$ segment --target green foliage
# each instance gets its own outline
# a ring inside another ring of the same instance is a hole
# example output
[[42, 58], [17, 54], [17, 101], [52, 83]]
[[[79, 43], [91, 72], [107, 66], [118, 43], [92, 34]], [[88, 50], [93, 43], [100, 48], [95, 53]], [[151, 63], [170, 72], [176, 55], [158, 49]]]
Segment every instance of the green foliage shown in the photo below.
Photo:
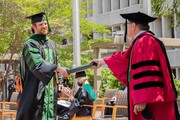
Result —
[[[50, 39], [54, 40], [57, 44], [59, 57], [61, 65], [68, 68], [72, 68], [73, 62], [73, 46], [60, 47], [61, 41], [65, 39], [72, 40], [73, 35], [72, 26], [72, 0], [1, 0], [0, 3], [0, 42], [1, 40], [0, 49], [0, 56], [7, 52], [10, 53], [16, 53], [20, 54], [24, 43], [31, 34], [31, 20], [24, 18], [27, 16], [38, 13], [43, 11], [47, 13], [48, 19], [52, 32], [48, 35]], [[85, 16], [88, 14], [92, 14], [93, 12], [91, 9], [87, 8], [87, 4], [92, 3], [92, 0], [84, 0], [80, 2], [80, 31], [83, 36], [83, 39], [81, 45], [81, 51], [90, 50], [93, 43], [101, 41], [107, 41], [108, 39], [100, 37], [101, 38], [96, 38], [96, 40], [92, 38], [93, 33], [99, 33], [101, 34], [110, 32], [105, 25], [100, 25], [86, 20]], [[90, 63], [93, 57], [92, 51], [86, 53], [82, 53], [81, 60], [81, 64], [85, 64]], [[86, 72], [90, 83], [93, 87], [94, 80], [93, 82], [94, 76], [93, 70], [87, 70]], [[73, 76], [69, 77], [71, 87], [73, 84]]]
[[170, 14], [169, 4], [167, 0], [152, 0], [152, 10], [153, 10], [155, 15], [159, 16], [164, 15], [162, 16], [166, 16]]
[[8, 0], [10, 1], [4, 1], [0, 2], [2, 7], [1, 6], [0, 17], [0, 39], [1, 43], [0, 48], [0, 53], [1, 55], [7, 52], [7, 51], [19, 52], [20, 48], [20, 47], [22, 44], [22, 39], [25, 39], [24, 26], [24, 19], [22, 19], [23, 15], [23, 14], [20, 7], [12, 0]]
[[[52, 33], [49, 34], [50, 38], [54, 40], [57, 44], [58, 42], [58, 48], [61, 43], [61, 41], [65, 39], [72, 40], [72, 6], [72, 1], [70, 0], [11, 0], [5, 1], [7, 0], [2, 0], [0, 3], [0, 33], [1, 39], [0, 37], [1, 42], [0, 49], [0, 55], [9, 50], [12, 46], [8, 46], [15, 43], [17, 43], [18, 53], [22, 48], [23, 44], [26, 39], [30, 36], [31, 26], [30, 20], [29, 20], [24, 17], [43, 11], [47, 13], [48, 18], [50, 25], [52, 29]], [[80, 4], [80, 26], [81, 34], [83, 34], [83, 41], [84, 39], [87, 44], [81, 44], [83, 45], [82, 49], [88, 49], [92, 48], [90, 47], [93, 42], [91, 35], [95, 32], [98, 33], [108, 33], [109, 31], [107, 30], [105, 25], [94, 24], [94, 23], [87, 21], [85, 17], [88, 13], [86, 12], [92, 13], [93, 11], [92, 10], [87, 8], [87, 4], [92, 3], [92, 1], [88, 0], [88, 2], [86, 1], [81, 1]], [[72, 57], [73, 50], [72, 52], [72, 47], [69, 47], [64, 49], [60, 47], [60, 55], [66, 58], [65, 65], [70, 66], [72, 60], [73, 56]], [[102, 40], [101, 38], [98, 40]]]
[[177, 98], [180, 99], [180, 79], [175, 78], [174, 74], [173, 77], [174, 82], [177, 92]]
[[105, 78], [103, 79], [102, 79], [99, 92], [99, 98], [100, 98], [104, 97], [104, 93], [107, 88], [108, 90], [109, 86], [108, 87], [109, 83], [109, 80]]
[[176, 14], [177, 19], [176, 24], [174, 20], [173, 18], [172, 26], [173, 25], [175, 24], [177, 28], [179, 25], [180, 27], [180, 20], [177, 18], [180, 18], [180, 0], [172, 0], [174, 1], [168, 0], [152, 0], [151, 2], [152, 6], [152, 10], [154, 14], [154, 15], [159, 16], [163, 16], [167, 17], [172, 16]]
[[[73, 62], [73, 56], [72, 52], [73, 54], [72, 46], [69, 46], [69, 48], [61, 48], [61, 50], [59, 52], [59, 56], [63, 56], [64, 57], [60, 57], [60, 60], [61, 66], [64, 66], [68, 68], [68, 69], [72, 68]], [[85, 52], [87, 53], [82, 53], [81, 56], [81, 63], [82, 65], [90, 63], [92, 58], [93, 54], [92, 52]], [[86, 72], [89, 82], [91, 85], [92, 86], [94, 86], [94, 71], [90, 69], [87, 69]], [[69, 84], [71, 88], [73, 85], [73, 81], [74, 79], [72, 74], [70, 77], [69, 75]]]
[[103, 68], [102, 71], [102, 79], [107, 79], [109, 82], [109, 87], [107, 87], [112, 89], [117, 88], [122, 90], [123, 88], [123, 86], [121, 82], [118, 81], [120, 80], [117, 80], [111, 71], [107, 68]]
[[100, 88], [99, 95], [100, 98], [105, 96], [104, 95], [105, 90], [109, 88], [110, 89], [114, 89], [118, 88], [118, 89], [122, 90], [124, 87], [120, 81], [115, 78], [111, 71], [107, 68], [103, 68], [102, 71], [102, 80]]

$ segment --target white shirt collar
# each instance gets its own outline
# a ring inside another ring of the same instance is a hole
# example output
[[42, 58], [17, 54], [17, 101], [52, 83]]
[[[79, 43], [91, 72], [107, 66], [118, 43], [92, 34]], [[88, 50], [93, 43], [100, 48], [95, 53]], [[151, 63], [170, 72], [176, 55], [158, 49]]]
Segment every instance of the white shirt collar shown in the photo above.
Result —
[[135, 35], [134, 39], [136, 39], [136, 37], [137, 37], [144, 32], [147, 32], [143, 30], [142, 30], [140, 31]]

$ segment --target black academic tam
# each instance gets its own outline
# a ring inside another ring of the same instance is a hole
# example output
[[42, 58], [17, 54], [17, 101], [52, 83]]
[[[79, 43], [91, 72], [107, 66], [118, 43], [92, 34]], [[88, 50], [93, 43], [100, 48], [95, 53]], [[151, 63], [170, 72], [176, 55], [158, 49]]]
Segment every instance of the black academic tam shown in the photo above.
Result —
[[45, 14], [45, 12], [41, 12], [30, 16], [25, 17], [32, 20], [31, 21], [32, 24], [38, 22], [45, 21], [46, 20], [44, 16]]
[[138, 12], [134, 12], [136, 13], [132, 13], [120, 14], [123, 18], [129, 20], [129, 21], [141, 24], [147, 24], [151, 22], [152, 22], [157, 19], [156, 17], [152, 17], [144, 13]]

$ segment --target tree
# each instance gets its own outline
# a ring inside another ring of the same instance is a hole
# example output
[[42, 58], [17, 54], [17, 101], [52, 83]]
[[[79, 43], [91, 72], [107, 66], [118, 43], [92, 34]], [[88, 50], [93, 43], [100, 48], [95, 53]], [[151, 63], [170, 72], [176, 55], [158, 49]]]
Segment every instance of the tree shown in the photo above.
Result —
[[[12, 64], [12, 58], [14, 54], [19, 52], [21, 48], [23, 37], [25, 33], [22, 31], [24, 31], [23, 26], [24, 26], [22, 16], [21, 8], [16, 5], [13, 1], [8, 1], [4, 0], [0, 2], [1, 9], [0, 12], [0, 37], [1, 35], [0, 40], [1, 41], [0, 48], [1, 64], [2, 64], [4, 56], [8, 53], [10, 53], [11, 54], [9, 60], [9, 64], [6, 70], [2, 80], [3, 80], [2, 89], [3, 91], [4, 89], [4, 84], [6, 81], [7, 80], [10, 69], [10, 67]], [[5, 97], [6, 96], [3, 96], [3, 100]]]
[[[11, 55], [9, 66], [4, 77], [4, 83], [7, 79], [7, 77], [9, 72], [9, 68], [12, 63], [11, 64], [13, 54], [16, 53], [20, 54], [21, 52], [22, 47], [27, 38], [28, 37], [29, 37], [31, 33], [30, 20], [25, 19], [25, 17], [43, 11], [47, 13], [48, 18], [52, 31], [49, 35], [51, 39], [55, 40], [58, 45], [59, 49], [59, 53], [62, 66], [64, 66], [71, 67], [73, 63], [73, 53], [72, 46], [69, 46], [65, 48], [60, 47], [62, 40], [66, 39], [71, 40], [72, 40], [72, 1], [70, 0], [1, 0], [0, 3], [0, 42], [1, 40], [0, 49], [0, 56], [2, 56], [6, 53], [10, 53]], [[88, 9], [86, 5], [88, 4], [87, 1], [81, 1], [80, 4], [80, 23], [81, 33], [83, 34], [83, 38], [84, 42], [82, 44], [82, 49], [80, 50], [90, 49], [92, 43], [100, 40], [104, 41], [108, 39], [101, 38], [94, 40], [92, 36], [92, 33], [107, 33], [110, 31], [106, 29], [106, 25], [101, 25], [95, 24], [86, 20], [85, 15], [86, 17], [87, 11], [92, 13], [92, 10]], [[91, 56], [84, 55], [82, 59], [82, 63], [87, 62], [85, 63], [89, 62], [92, 55], [90, 54]], [[1, 59], [1, 64], [3, 60], [4, 59]]]
[[173, 25], [177, 26], [176, 27], [180, 26], [180, 18], [179, 20], [180, 16], [180, 0], [152, 0], [152, 10], [156, 16], [173, 16], [175, 15], [176, 17], [173, 21]]

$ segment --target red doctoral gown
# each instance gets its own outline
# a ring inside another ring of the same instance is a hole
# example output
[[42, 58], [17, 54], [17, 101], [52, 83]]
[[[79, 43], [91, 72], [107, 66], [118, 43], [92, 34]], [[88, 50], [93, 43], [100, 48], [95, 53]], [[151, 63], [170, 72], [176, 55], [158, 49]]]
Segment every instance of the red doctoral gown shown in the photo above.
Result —
[[[129, 107], [128, 105], [129, 113], [129, 120], [146, 120], [142, 116], [140, 111], [137, 115], [134, 114], [133, 110], [135, 104], [143, 103], [147, 103], [147, 106], [153, 114], [154, 118], [153, 120], [178, 120], [178, 114], [176, 100], [176, 92], [173, 81], [170, 67], [166, 52], [163, 43], [159, 40], [154, 38], [151, 32], [143, 32], [134, 39], [132, 43], [126, 52], [119, 52], [112, 55], [103, 59], [118, 80], [128, 87], [128, 95]], [[127, 79], [128, 74], [128, 64], [130, 67], [130, 78], [129, 83]], [[131, 52], [132, 49], [132, 54]]]

